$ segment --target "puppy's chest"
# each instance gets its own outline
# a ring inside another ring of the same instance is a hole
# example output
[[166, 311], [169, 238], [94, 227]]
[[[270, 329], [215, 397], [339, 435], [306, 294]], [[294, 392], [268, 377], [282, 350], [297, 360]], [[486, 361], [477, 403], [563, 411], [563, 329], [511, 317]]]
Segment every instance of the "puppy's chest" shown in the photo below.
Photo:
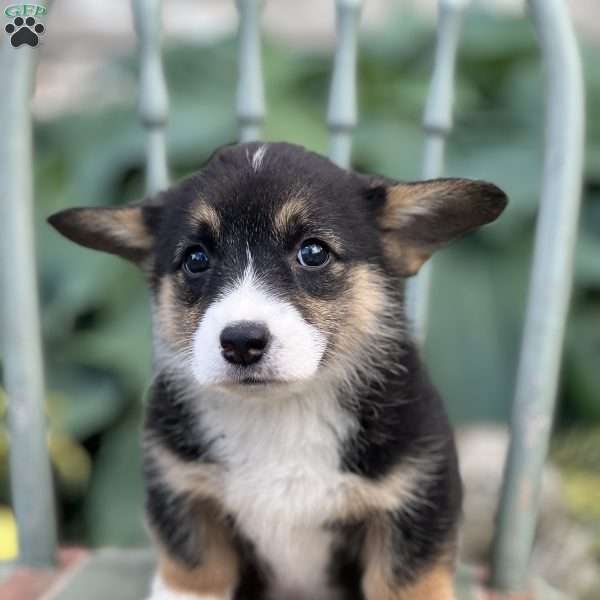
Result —
[[208, 418], [211, 429], [220, 429], [214, 449], [223, 465], [224, 503], [226, 511], [232, 515], [241, 533], [251, 541], [260, 559], [267, 563], [274, 577], [275, 593], [281, 597], [318, 600], [336, 598], [335, 590], [329, 589], [328, 573], [331, 565], [333, 535], [329, 524], [344, 501], [345, 476], [340, 470], [342, 440], [350, 434], [354, 425], [352, 420], [337, 407], [301, 404], [281, 407], [274, 411], [255, 408], [244, 414], [219, 414]]

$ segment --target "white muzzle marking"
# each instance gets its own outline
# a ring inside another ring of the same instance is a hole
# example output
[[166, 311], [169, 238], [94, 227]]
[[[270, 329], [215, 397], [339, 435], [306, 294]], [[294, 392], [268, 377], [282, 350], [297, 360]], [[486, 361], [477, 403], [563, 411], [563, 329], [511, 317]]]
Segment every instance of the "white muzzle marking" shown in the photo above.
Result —
[[[205, 312], [194, 335], [192, 359], [192, 371], [197, 381], [203, 385], [236, 384], [248, 378], [261, 382], [288, 382], [308, 379], [316, 372], [326, 347], [327, 337], [306, 321], [293, 305], [278, 298], [257, 280], [249, 254], [249, 263], [241, 279], [222, 294]], [[270, 342], [261, 360], [254, 365], [241, 367], [230, 364], [222, 357], [220, 335], [224, 328], [239, 321], [250, 321], [263, 323], [269, 331]]]

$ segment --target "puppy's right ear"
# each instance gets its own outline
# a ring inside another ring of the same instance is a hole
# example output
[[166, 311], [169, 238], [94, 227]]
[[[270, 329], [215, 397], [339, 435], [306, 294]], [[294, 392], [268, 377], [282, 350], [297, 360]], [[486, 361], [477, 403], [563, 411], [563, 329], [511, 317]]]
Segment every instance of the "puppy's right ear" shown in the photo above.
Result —
[[154, 233], [161, 206], [149, 204], [138, 204], [119, 207], [90, 207], [66, 209], [49, 217], [47, 221], [63, 235], [76, 243], [86, 247], [114, 254], [139, 264], [145, 260], [151, 252], [154, 245], [155, 234]]

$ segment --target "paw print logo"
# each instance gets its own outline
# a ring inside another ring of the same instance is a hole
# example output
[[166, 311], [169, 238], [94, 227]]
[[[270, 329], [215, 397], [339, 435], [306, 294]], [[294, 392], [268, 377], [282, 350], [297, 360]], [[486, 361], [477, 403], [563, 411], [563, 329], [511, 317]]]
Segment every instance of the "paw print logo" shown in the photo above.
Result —
[[10, 35], [10, 41], [13, 47], [18, 47], [25, 44], [35, 48], [39, 42], [39, 35], [44, 34], [45, 28], [41, 23], [36, 23], [35, 18], [30, 16], [24, 19], [18, 15], [11, 23], [7, 24], [5, 28], [6, 33]]

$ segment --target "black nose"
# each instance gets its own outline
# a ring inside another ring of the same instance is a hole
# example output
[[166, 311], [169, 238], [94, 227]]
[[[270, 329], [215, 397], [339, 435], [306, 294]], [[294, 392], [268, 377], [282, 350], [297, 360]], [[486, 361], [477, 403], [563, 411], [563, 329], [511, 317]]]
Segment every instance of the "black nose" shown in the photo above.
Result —
[[250, 321], [241, 321], [228, 326], [220, 333], [220, 341], [222, 349], [222, 354], [225, 359], [232, 364], [246, 366], [256, 363], [262, 358], [269, 339], [269, 334], [268, 330], [264, 324]]

